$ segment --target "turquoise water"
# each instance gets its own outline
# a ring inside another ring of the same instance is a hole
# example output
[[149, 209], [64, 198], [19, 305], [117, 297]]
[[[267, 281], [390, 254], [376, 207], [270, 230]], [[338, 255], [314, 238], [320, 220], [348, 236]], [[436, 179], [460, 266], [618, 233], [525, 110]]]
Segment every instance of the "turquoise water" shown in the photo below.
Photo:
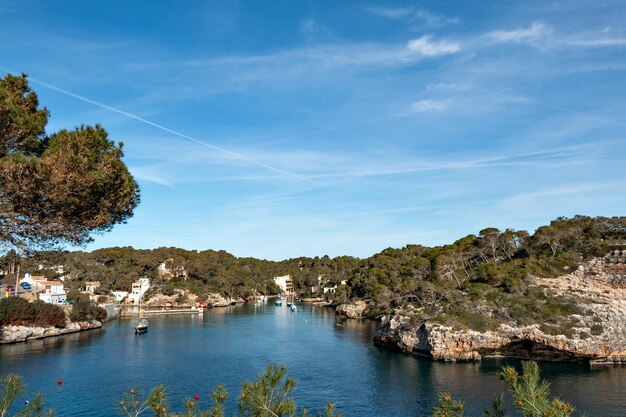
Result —
[[[520, 365], [514, 361], [488, 360], [473, 364], [452, 364], [435, 362], [373, 346], [371, 341], [378, 324], [370, 321], [339, 320], [331, 309], [303, 306], [294, 314], [286, 306], [276, 307], [271, 304], [263, 307], [243, 306], [206, 310], [202, 316], [190, 315], [151, 317], [149, 333], [137, 336], [133, 334], [134, 320], [123, 320], [107, 323], [103, 329], [25, 343], [0, 347], [0, 373], [14, 372], [21, 374], [28, 385], [28, 393], [43, 392], [48, 405], [56, 408], [58, 416], [119, 416], [117, 405], [128, 388], [138, 388], [145, 391], [158, 384], [166, 384], [172, 405], [179, 406], [184, 398], [200, 395], [200, 405], [209, 408], [209, 391], [222, 382], [231, 393], [231, 405], [233, 411], [242, 380], [251, 379], [269, 363], [284, 364], [299, 383], [294, 395], [299, 404], [318, 410], [330, 399], [345, 416], [429, 416], [439, 392], [448, 391], [465, 402], [472, 415], [481, 415], [482, 406], [489, 402], [494, 392], [504, 392], [504, 387], [496, 374], [505, 363]], [[626, 367], [603, 367], [594, 369], [572, 364], [542, 364], [542, 373], [552, 383], [553, 392], [593, 416], [626, 416]], [[63, 379], [62, 385], [56, 385], [59, 378]]]

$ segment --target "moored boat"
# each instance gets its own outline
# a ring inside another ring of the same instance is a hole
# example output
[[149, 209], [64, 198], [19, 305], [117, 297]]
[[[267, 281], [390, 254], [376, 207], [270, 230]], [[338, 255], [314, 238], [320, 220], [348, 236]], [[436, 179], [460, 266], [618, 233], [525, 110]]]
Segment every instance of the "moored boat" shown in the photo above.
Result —
[[135, 334], [139, 334], [146, 333], [148, 330], [149, 325], [148, 320], [149, 319], [145, 318], [141, 309], [141, 299], [139, 299], [138, 307], [138, 314], [139, 318], [137, 323], [135, 326]]

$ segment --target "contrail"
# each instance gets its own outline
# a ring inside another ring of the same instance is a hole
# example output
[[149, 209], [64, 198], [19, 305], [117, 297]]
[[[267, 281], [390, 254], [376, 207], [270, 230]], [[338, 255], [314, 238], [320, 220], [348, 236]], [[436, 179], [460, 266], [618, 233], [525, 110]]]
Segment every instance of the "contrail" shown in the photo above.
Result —
[[[219, 147], [156, 123], [141, 117], [135, 114], [124, 111], [88, 98], [57, 87], [29, 76], [28, 78], [29, 82], [40, 85], [68, 96], [93, 105], [138, 121], [182, 138], [192, 142], [219, 152], [251, 163], [290, 177], [309, 182], [314, 182], [310, 179], [281, 169], [260, 161], [248, 157], [242, 154], [238, 153]], [[7, 73], [12, 73], [4, 68], [0, 68]]]

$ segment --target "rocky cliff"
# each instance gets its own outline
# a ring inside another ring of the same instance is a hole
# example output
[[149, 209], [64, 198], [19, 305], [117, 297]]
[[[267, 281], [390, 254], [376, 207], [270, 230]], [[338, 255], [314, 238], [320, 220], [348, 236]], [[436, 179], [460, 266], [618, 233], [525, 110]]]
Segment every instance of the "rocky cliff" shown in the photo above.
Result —
[[[626, 363], [626, 289], [614, 285], [614, 281], [603, 274], [590, 274], [586, 265], [574, 273], [562, 277], [549, 279], [535, 279], [535, 285], [547, 286], [557, 295], [574, 296], [584, 314], [571, 316], [577, 324], [570, 336], [547, 334], [540, 330], [540, 325], [518, 326], [513, 323], [501, 324], [497, 330], [481, 332], [469, 330], [461, 331], [421, 319], [419, 311], [411, 308], [398, 311], [392, 316], [384, 318], [381, 328], [375, 337], [375, 344], [387, 346], [406, 352], [445, 361], [472, 361], [491, 356], [498, 356], [550, 361], [563, 361], [605, 363]], [[595, 267], [597, 263], [591, 262], [590, 266]]]
[[367, 316], [368, 310], [368, 303], [362, 300], [358, 300], [352, 303], [341, 304], [336, 307], [336, 313], [341, 316], [349, 318], [362, 318]]
[[23, 342], [30, 340], [62, 335], [102, 327], [102, 322], [93, 320], [95, 321], [75, 322], [70, 322], [64, 328], [46, 327], [8, 326], [3, 326], [1, 329], [0, 344]]

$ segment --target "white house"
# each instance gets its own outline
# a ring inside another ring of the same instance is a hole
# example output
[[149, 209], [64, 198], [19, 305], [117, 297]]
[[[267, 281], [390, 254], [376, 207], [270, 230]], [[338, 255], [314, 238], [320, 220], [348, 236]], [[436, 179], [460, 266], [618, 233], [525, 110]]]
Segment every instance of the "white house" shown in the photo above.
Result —
[[132, 300], [134, 304], [138, 303], [140, 299], [150, 287], [149, 279], [144, 277], [140, 278], [132, 284], [132, 290], [128, 297]]
[[274, 277], [274, 281], [276, 285], [280, 288], [282, 293], [286, 294], [290, 294], [293, 293], [293, 281], [289, 274], [285, 276], [278, 277]]
[[113, 291], [112, 293], [116, 303], [120, 303], [123, 299], [127, 297], [130, 294], [126, 291]]
[[65, 303], [66, 299], [66, 293], [64, 289], [63, 283], [60, 281], [44, 281], [41, 283], [45, 289], [39, 294], [39, 299], [47, 303], [56, 304]]
[[47, 282], [47, 278], [43, 276], [34, 276], [29, 273], [27, 273], [23, 276], [25, 277], [20, 280], [20, 283], [25, 283], [23, 282], [29, 283], [33, 292], [42, 291], [45, 289], [44, 282]]

